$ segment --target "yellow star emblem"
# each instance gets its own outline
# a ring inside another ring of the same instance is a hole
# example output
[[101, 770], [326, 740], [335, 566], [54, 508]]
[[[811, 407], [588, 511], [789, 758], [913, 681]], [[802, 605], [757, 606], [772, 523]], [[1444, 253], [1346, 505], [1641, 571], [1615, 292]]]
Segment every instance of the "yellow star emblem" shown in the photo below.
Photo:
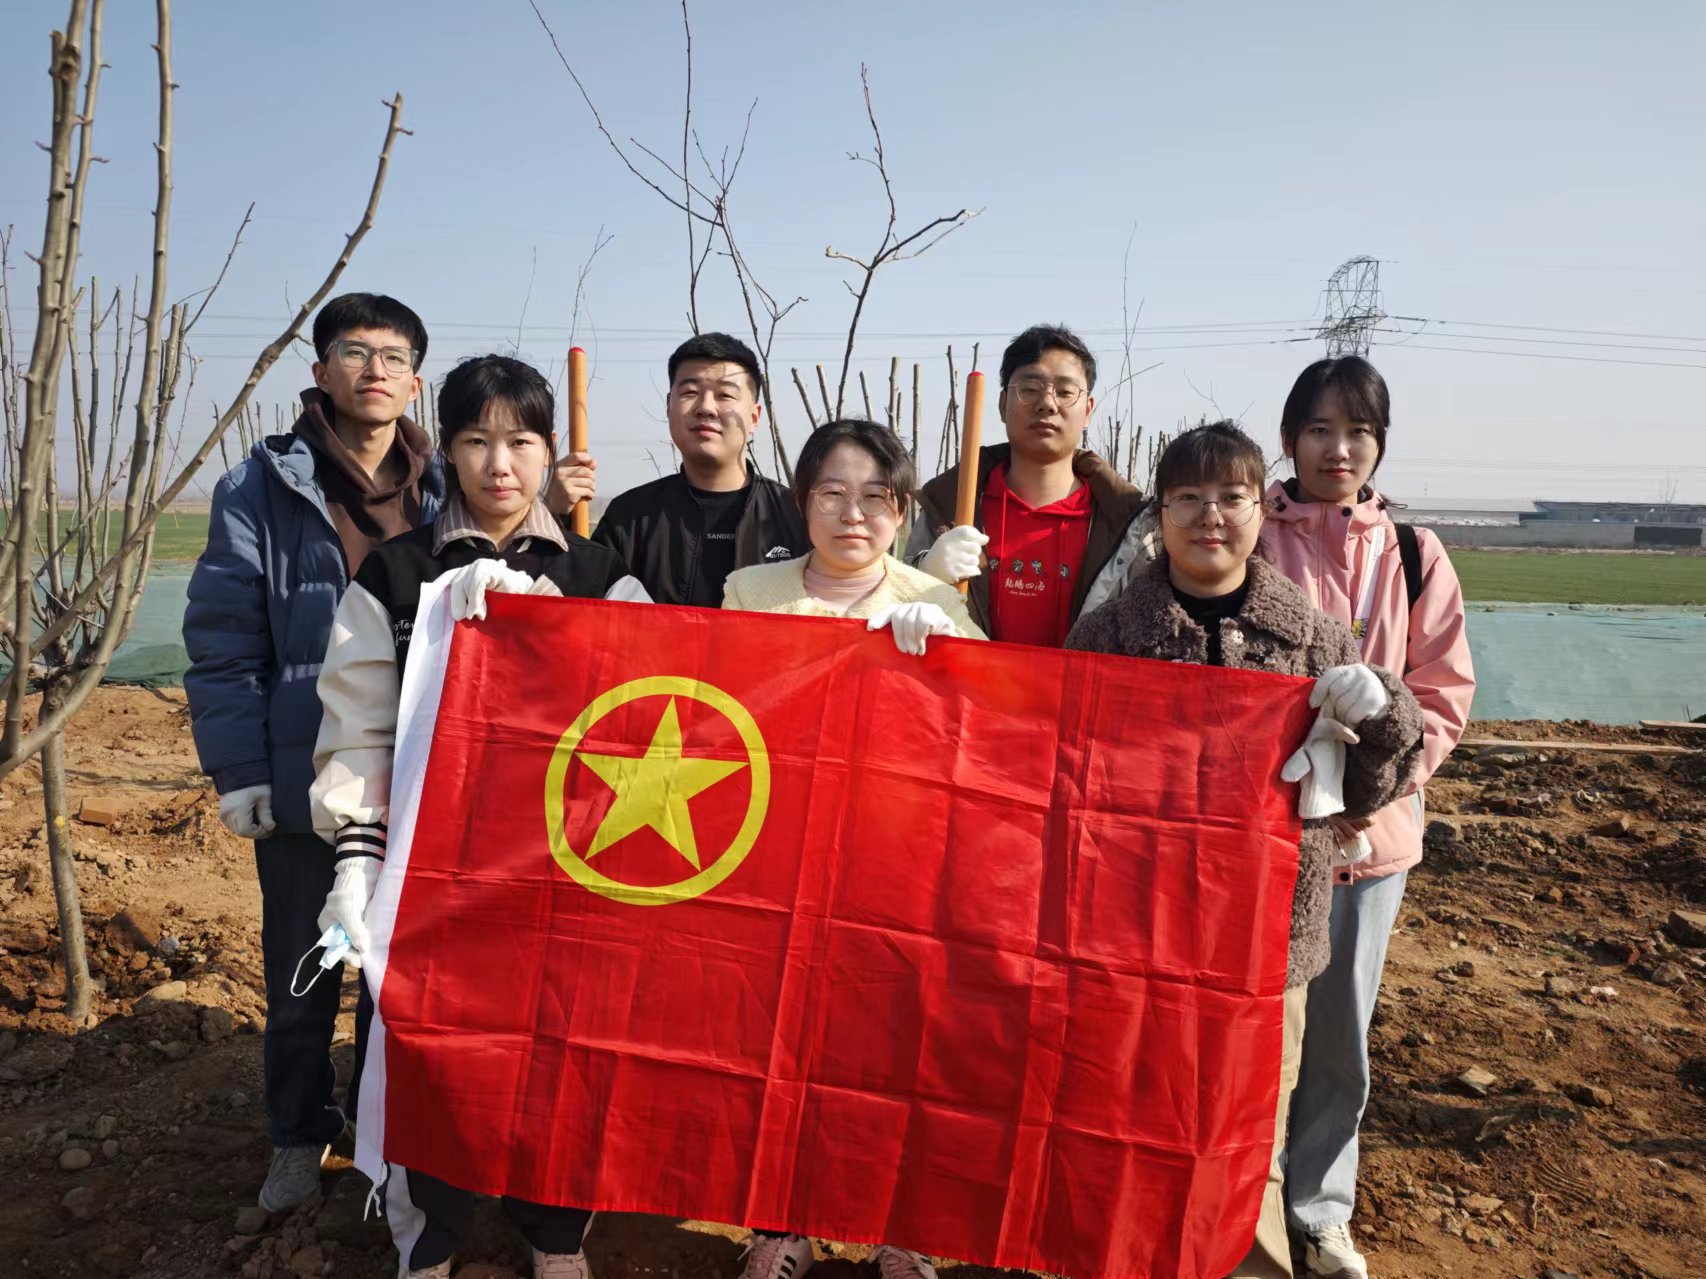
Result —
[[685, 757], [676, 702], [672, 696], [667, 703], [644, 756], [635, 758], [582, 751], [577, 755], [617, 796], [600, 823], [586, 857], [587, 861], [641, 828], [653, 829], [697, 871], [702, 869], [689, 806], [691, 798], [747, 766], [745, 762]]
[[[681, 676], [650, 676], [628, 681], [601, 694], [579, 714], [556, 745], [546, 772], [544, 802], [547, 834], [553, 858], [570, 878], [593, 893], [629, 905], [667, 905], [687, 901], [712, 890], [733, 874], [753, 848], [766, 818], [771, 786], [769, 752], [762, 733], [750, 712], [730, 694], [700, 680]], [[681, 881], [662, 884], [626, 883], [592, 867], [591, 859], [628, 836], [649, 827], [689, 862], [694, 871]], [[691, 799], [745, 769], [750, 778], [749, 795], [742, 821], [727, 847], [715, 856], [701, 859], [690, 810]], [[622, 756], [579, 750], [589, 731], [609, 714], [635, 700], [652, 697], [668, 698], [644, 755]], [[677, 698], [707, 705], [733, 727], [745, 759], [725, 760], [685, 757]], [[578, 758], [614, 795], [584, 856], [572, 844], [567, 823], [571, 765]]]

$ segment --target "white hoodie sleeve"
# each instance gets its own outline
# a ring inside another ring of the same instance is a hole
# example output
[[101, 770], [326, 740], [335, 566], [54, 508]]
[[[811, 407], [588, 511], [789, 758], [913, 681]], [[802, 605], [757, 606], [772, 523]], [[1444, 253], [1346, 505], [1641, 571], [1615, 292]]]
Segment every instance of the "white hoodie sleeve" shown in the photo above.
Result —
[[378, 599], [358, 583], [350, 585], [334, 618], [330, 643], [317, 683], [323, 713], [314, 753], [315, 779], [309, 792], [315, 832], [337, 845], [340, 855], [383, 856], [400, 692], [392, 619]]

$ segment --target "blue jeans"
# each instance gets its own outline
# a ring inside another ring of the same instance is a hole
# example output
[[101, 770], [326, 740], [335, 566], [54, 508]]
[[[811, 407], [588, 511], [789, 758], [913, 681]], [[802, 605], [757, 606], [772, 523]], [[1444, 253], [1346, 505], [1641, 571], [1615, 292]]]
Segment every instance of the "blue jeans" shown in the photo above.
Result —
[[[317, 918], [333, 883], [334, 849], [314, 835], [282, 834], [256, 841], [255, 852], [262, 897], [262, 950], [267, 1016], [263, 1045], [265, 1103], [270, 1141], [277, 1147], [330, 1144], [343, 1131], [344, 1117], [334, 1099], [335, 1074], [329, 1051], [340, 1006], [342, 967], [323, 974], [302, 997], [291, 994], [291, 982], [300, 959], [318, 940]], [[318, 971], [313, 958], [301, 966], [304, 983]], [[352, 1101], [357, 1088], [353, 1080], [350, 1091]]]
[[1292, 1102], [1287, 1153], [1287, 1195], [1292, 1224], [1309, 1232], [1349, 1223], [1353, 1212], [1358, 1164], [1358, 1133], [1370, 1090], [1368, 1037], [1390, 938], [1404, 894], [1407, 871], [1334, 888], [1330, 919], [1331, 960], [1327, 969], [1310, 984], [1299, 1081]]

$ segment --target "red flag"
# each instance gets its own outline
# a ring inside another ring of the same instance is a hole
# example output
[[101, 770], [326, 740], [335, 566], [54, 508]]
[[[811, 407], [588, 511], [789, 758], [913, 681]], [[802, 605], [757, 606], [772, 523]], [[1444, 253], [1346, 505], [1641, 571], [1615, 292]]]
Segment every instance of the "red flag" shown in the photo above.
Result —
[[400, 747], [387, 876], [376, 899], [381, 1063], [363, 1122], [386, 1159], [479, 1191], [607, 1210], [642, 1210], [912, 1249], [971, 1262], [1074, 1274], [1218, 1279], [1248, 1251], [1271, 1153], [1298, 822], [1278, 769], [1308, 725], [1307, 682], [1263, 674], [935, 638], [921, 660], [859, 623], [492, 594], [485, 622], [457, 624], [446, 663], [416, 626], [410, 681], [443, 679], [424, 767]]

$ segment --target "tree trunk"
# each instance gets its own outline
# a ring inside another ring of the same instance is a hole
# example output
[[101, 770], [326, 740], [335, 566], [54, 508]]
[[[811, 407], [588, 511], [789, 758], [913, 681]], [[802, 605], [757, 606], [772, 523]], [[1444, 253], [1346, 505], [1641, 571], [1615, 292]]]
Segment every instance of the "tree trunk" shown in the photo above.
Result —
[[[81, 1023], [91, 1010], [92, 990], [67, 809], [64, 763], [64, 735], [62, 729], [47, 741], [41, 756], [46, 834], [60, 930], [65, 977], [65, 1016], [75, 1023]], [[43, 698], [42, 719], [47, 717], [57, 699], [52, 690]]]

